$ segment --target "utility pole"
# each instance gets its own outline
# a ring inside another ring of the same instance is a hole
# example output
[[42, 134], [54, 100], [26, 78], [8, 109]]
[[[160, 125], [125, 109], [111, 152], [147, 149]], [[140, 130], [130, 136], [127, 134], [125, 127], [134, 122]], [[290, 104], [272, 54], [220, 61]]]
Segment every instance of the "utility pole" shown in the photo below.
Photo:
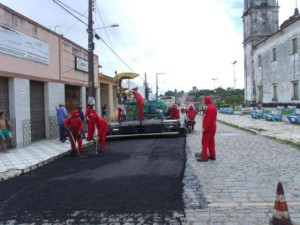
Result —
[[158, 88], [159, 90], [158, 85], [158, 75], [164, 74], [166, 73], [156, 73], [156, 100], [158, 100]]
[[215, 81], [219, 79], [217, 78], [212, 78], [214, 85], [214, 92], [215, 90]]
[[233, 93], [234, 92], [233, 94], [235, 95], [235, 85], [236, 81], [235, 76], [235, 64], [238, 62], [236, 61], [235, 61], [231, 64], [233, 65], [233, 69], [234, 81]]
[[149, 100], [149, 93], [147, 81], [146, 71], [145, 73], [145, 99], [148, 100]]
[[89, 0], [88, 15], [88, 31], [87, 29], [88, 35], [88, 72], [88, 104], [92, 103], [95, 104], [95, 98], [94, 79], [94, 55], [93, 51], [94, 51], [93, 32], [93, 8], [94, 0]]

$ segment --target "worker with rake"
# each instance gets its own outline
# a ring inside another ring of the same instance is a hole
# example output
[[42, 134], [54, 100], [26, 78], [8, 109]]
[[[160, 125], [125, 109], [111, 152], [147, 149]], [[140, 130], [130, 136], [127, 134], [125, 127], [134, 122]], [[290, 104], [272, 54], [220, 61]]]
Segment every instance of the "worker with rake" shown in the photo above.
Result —
[[[83, 129], [82, 122], [81, 118], [79, 116], [79, 112], [78, 110], [74, 110], [72, 113], [72, 115], [70, 116], [65, 120], [64, 125], [66, 128], [70, 130], [70, 135], [71, 151], [71, 155], [75, 155], [75, 149], [76, 149], [78, 154], [81, 155], [83, 147], [82, 146], [82, 138], [81, 134]], [[78, 149], [76, 146], [76, 141], [78, 144]]]
[[[94, 120], [97, 130], [98, 130], [97, 135], [97, 139], [99, 140], [100, 144], [100, 154], [104, 155], [106, 144], [106, 136], [108, 128], [108, 126], [106, 120], [97, 114], [94, 114]], [[96, 153], [98, 153], [98, 145], [97, 147], [98, 142], [96, 142]]]

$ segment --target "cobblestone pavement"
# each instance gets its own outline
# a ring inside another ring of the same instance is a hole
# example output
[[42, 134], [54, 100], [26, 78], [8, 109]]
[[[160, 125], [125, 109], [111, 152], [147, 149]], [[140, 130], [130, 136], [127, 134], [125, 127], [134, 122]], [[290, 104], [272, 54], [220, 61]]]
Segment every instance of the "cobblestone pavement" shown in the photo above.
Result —
[[[290, 146], [280, 143], [262, 136], [266, 135], [278, 138], [291, 140], [299, 142], [300, 126], [289, 124], [286, 122], [271, 122], [253, 119], [248, 115], [225, 115], [219, 114], [217, 119], [233, 124], [241, 126], [242, 128], [254, 130], [258, 135], [222, 124], [218, 123], [216, 138], [217, 161], [199, 162], [195, 160], [194, 154], [200, 152], [201, 142], [201, 134], [200, 130], [202, 117], [197, 115], [195, 131], [187, 135], [187, 162], [184, 180], [186, 185], [184, 194], [184, 198], [186, 206], [186, 220], [185, 224], [194, 225], [218, 224], [231, 225], [239, 224], [248, 225], [262, 225], [269, 224], [269, 220], [273, 215], [274, 203], [278, 181], [282, 182], [291, 218], [294, 224], [300, 224], [300, 167], [298, 166], [300, 161], [300, 151]], [[199, 179], [193, 179], [194, 176]]]

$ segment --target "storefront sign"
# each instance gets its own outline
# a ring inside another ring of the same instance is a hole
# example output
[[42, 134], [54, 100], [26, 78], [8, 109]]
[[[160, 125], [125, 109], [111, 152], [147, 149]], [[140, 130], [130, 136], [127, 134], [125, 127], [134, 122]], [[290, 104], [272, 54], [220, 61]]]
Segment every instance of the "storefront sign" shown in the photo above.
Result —
[[49, 48], [48, 44], [30, 36], [2, 24], [0, 24], [0, 52], [14, 56], [22, 58], [36, 62], [49, 65]]
[[85, 60], [78, 57], [75, 57], [75, 69], [80, 70], [86, 72], [88, 72], [88, 61]]

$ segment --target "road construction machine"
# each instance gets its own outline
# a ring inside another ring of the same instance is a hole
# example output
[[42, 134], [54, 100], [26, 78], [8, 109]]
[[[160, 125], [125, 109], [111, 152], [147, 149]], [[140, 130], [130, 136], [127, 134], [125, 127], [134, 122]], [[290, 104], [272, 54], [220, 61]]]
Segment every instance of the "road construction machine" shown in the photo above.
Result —
[[[114, 79], [118, 87], [118, 101], [119, 105], [118, 112], [118, 121], [113, 122], [109, 122], [109, 126], [107, 138], [129, 137], [148, 136], [170, 136], [185, 135], [186, 131], [184, 124], [178, 119], [171, 119], [168, 115], [168, 107], [163, 100], [159, 99], [150, 100], [146, 98], [144, 102], [144, 119], [139, 121], [138, 116], [138, 108], [136, 102], [131, 93], [132, 93], [127, 86], [125, 89], [122, 85], [122, 80], [127, 79], [133, 79], [139, 75], [135, 73], [121, 73], [116, 75]], [[149, 96], [146, 92], [144, 96]], [[148, 91], [147, 86], [144, 90]]]

